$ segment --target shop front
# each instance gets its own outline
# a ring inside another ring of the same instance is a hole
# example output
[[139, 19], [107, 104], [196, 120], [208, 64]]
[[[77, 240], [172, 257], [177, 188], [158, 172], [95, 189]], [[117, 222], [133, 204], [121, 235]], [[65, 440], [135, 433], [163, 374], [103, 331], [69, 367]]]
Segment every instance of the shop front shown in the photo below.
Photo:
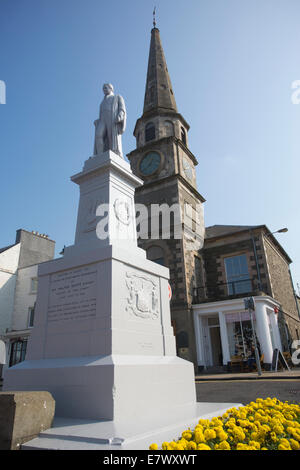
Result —
[[249, 370], [248, 366], [252, 366], [251, 360], [254, 356], [254, 332], [256, 337], [260, 359], [266, 369], [269, 369], [272, 362], [273, 350], [277, 348], [282, 351], [276, 311], [280, 305], [272, 298], [267, 296], [256, 296], [255, 301], [255, 312], [245, 310], [243, 298], [237, 299], [199, 304], [193, 306], [197, 353], [199, 371], [208, 370], [213, 367], [222, 366], [227, 370], [238, 371]]

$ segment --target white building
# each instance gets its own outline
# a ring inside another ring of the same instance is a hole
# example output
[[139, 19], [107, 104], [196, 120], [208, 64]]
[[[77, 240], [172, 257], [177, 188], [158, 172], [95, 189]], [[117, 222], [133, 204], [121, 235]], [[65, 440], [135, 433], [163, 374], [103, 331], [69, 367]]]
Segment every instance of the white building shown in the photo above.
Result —
[[[245, 308], [243, 298], [237, 298], [229, 300], [199, 304], [193, 306], [195, 331], [197, 347], [198, 366], [204, 370], [221, 363], [225, 366], [232, 361], [232, 357], [239, 357], [247, 358], [247, 350], [252, 340], [253, 335], [252, 326], [251, 315]], [[278, 317], [275, 312], [281, 305], [269, 296], [254, 296], [256, 310], [252, 314], [252, 318], [255, 331], [260, 347], [260, 354], [263, 358], [264, 363], [271, 364], [274, 349], [278, 349], [282, 352], [282, 348], [278, 324]]]
[[20, 251], [20, 242], [19, 244], [11, 245], [0, 249], [0, 335], [4, 335], [11, 325], [12, 316], [14, 305], [14, 296]]
[[[37, 291], [37, 269], [39, 263], [53, 259], [54, 254], [55, 242], [49, 239], [47, 235], [42, 235], [37, 232], [31, 232], [21, 229], [17, 231], [15, 244], [0, 249], [0, 338], [5, 342], [6, 348], [6, 365], [3, 367], [8, 367], [23, 360], [25, 356], [27, 343], [34, 320], [34, 309]], [[0, 378], [2, 374], [2, 370], [0, 370]]]

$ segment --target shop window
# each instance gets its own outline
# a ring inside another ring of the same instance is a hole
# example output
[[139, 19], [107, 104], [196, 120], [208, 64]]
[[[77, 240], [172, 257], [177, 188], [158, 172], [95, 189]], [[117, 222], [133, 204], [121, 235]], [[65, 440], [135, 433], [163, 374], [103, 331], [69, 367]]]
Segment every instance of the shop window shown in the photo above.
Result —
[[[226, 321], [230, 356], [240, 356], [246, 359], [250, 356], [254, 346], [254, 342], [252, 326], [250, 315], [248, 312], [240, 312], [242, 313], [228, 314], [225, 315]], [[255, 315], [253, 314], [254, 329], [256, 328]], [[256, 339], [258, 344], [257, 337]]]
[[252, 285], [250, 281], [246, 254], [230, 257], [224, 259], [227, 279], [228, 289], [228, 295], [238, 294], [243, 293], [248, 293], [252, 291]]
[[10, 367], [14, 365], [23, 361], [24, 361], [27, 347], [27, 339], [17, 339], [11, 343], [10, 358], [9, 365]]

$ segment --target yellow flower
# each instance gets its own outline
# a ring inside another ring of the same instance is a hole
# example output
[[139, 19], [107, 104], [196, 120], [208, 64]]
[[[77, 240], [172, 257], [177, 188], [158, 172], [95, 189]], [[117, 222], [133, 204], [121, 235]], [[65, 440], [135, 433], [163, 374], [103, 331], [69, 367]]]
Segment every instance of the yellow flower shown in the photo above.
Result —
[[217, 432], [217, 436], [219, 440], [220, 439], [222, 441], [226, 441], [228, 438], [228, 434], [223, 430], [221, 430]]
[[197, 446], [196, 442], [193, 441], [189, 441], [187, 445], [187, 450], [197, 450]]
[[248, 446], [247, 445], [242, 443], [238, 443], [236, 449], [237, 450], [248, 450]]
[[189, 430], [185, 431], [182, 432], [182, 437], [186, 440], [188, 441], [192, 439], [192, 432]]
[[294, 431], [292, 434], [294, 439], [298, 441], [299, 443], [300, 441], [300, 432]]
[[214, 417], [211, 419], [211, 423], [216, 423], [216, 427], [218, 425], [222, 425], [222, 423], [220, 419], [220, 417]]
[[208, 440], [215, 439], [216, 437], [216, 433], [213, 429], [209, 429], [209, 428], [204, 431], [204, 436], [206, 440]]
[[290, 439], [290, 444], [292, 449], [294, 450], [298, 450], [300, 449], [300, 445], [296, 440], [292, 439]]
[[[250, 402], [248, 405], [237, 408], [231, 408], [221, 416], [215, 417], [210, 420], [206, 419], [200, 419], [194, 430], [188, 429], [182, 432], [181, 438], [177, 441], [163, 442], [161, 446], [161, 450], [210, 450], [214, 448], [216, 450], [228, 450], [232, 449], [243, 450], [267, 450], [268, 443], [272, 443], [273, 449], [275, 446], [280, 450], [300, 450], [300, 405], [286, 403], [281, 402], [275, 398], [268, 398], [264, 400], [259, 398], [254, 402]], [[158, 450], [158, 444], [151, 444], [149, 450]]]
[[283, 434], [284, 432], [284, 428], [282, 426], [278, 425], [274, 426], [273, 427], [273, 431], [277, 434]]
[[271, 432], [270, 435], [271, 440], [274, 442], [278, 441], [278, 440], [277, 436], [275, 432]]
[[169, 446], [172, 448], [170, 449], [175, 449], [177, 444], [176, 443], [175, 441], [171, 441], [169, 444]]
[[199, 424], [198, 423], [195, 427], [194, 431], [196, 432], [197, 431], [203, 431], [203, 426]]
[[218, 444], [216, 444], [215, 449], [218, 450], [230, 450], [230, 444], [225, 440], [222, 441]]
[[230, 418], [225, 424], [226, 427], [233, 428], [235, 425], [235, 420], [234, 418]]
[[236, 427], [233, 431], [234, 436], [236, 440], [242, 441], [245, 440], [245, 434], [240, 428]]
[[260, 450], [260, 446], [261, 447], [259, 442], [255, 441], [249, 441], [249, 445], [253, 447], [257, 450]]
[[150, 445], [149, 448], [151, 450], [157, 450], [158, 449], [158, 445], [155, 443], [154, 443]]
[[291, 450], [291, 448], [289, 447], [284, 446], [283, 444], [279, 444], [278, 449], [279, 450]]
[[185, 450], [185, 447], [183, 445], [179, 444], [178, 443], [175, 450]]
[[204, 427], [208, 427], [209, 425], [209, 420], [207, 419], [200, 419], [198, 423]]
[[194, 440], [197, 444], [206, 442], [206, 440], [202, 431], [196, 431], [194, 436]]
[[207, 445], [203, 443], [199, 443], [201, 444], [198, 444], [198, 450], [211, 450], [211, 448]]
[[291, 447], [289, 441], [285, 438], [281, 438], [279, 444], [278, 449], [283, 450], [291, 450]]

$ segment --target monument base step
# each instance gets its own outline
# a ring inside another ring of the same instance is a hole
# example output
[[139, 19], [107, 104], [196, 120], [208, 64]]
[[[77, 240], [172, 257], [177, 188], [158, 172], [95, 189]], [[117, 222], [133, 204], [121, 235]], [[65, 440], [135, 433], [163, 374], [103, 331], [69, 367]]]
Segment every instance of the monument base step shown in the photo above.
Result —
[[142, 416], [139, 422], [129, 422], [99, 421], [64, 418], [55, 418], [52, 428], [40, 433], [39, 437], [27, 442], [21, 446], [21, 450], [141, 450], [148, 450], [150, 444], [155, 442], [160, 446], [162, 442], [176, 440], [181, 436], [182, 431], [189, 428], [193, 429], [197, 423], [199, 419], [210, 419], [224, 414], [229, 408], [242, 406], [241, 404], [225, 403], [197, 403], [196, 405], [184, 407], [179, 411], [173, 419], [166, 423], [162, 417], [160, 422], [149, 421], [143, 422]]

